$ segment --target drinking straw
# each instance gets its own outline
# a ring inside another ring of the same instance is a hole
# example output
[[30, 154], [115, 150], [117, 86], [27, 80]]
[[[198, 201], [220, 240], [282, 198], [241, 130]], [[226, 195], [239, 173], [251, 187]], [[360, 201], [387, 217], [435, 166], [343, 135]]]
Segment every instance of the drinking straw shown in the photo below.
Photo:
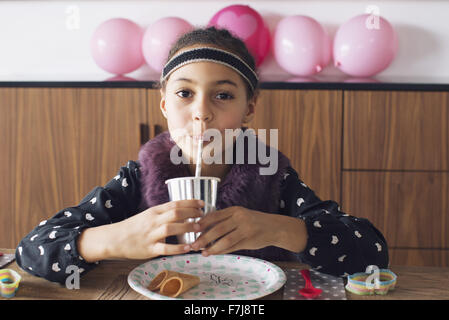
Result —
[[196, 169], [195, 176], [197, 178], [201, 176], [201, 170], [202, 156], [203, 142], [202, 135], [198, 142], [197, 157]]

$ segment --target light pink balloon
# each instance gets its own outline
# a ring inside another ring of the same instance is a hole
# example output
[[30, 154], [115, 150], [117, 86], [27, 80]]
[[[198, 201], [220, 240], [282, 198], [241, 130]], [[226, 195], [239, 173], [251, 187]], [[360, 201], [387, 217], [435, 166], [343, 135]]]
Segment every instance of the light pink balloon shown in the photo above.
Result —
[[146, 29], [142, 42], [142, 53], [147, 64], [153, 69], [159, 72], [162, 72], [163, 67], [166, 63], [171, 46], [175, 43], [177, 39], [189, 31], [193, 30], [193, 26], [190, 23], [183, 19], [175, 17], [167, 17], [158, 20]]
[[346, 83], [380, 83], [380, 81], [376, 79], [370, 78], [350, 78], [343, 81]]
[[382, 17], [368, 14], [364, 14], [354, 17], [339, 27], [335, 36], [333, 48], [334, 65], [347, 74], [358, 77], [370, 77], [386, 69], [391, 63], [396, 55], [398, 48], [398, 40], [397, 35], [391, 24]]
[[109, 82], [116, 81], [137, 81], [136, 79], [122, 75], [116, 75], [114, 76], [109, 78], [103, 81], [111, 81]]
[[208, 27], [214, 26], [218, 29], [226, 29], [235, 36], [241, 39], [246, 45], [249, 51], [253, 56], [257, 66], [261, 65], [269, 52], [271, 43], [271, 34], [262, 17], [257, 11], [246, 5], [232, 5], [222, 9], [215, 14], [208, 23]]
[[321, 72], [330, 62], [332, 50], [332, 41], [325, 29], [314, 19], [307, 16], [298, 15], [287, 17], [281, 20], [276, 27], [273, 38], [273, 47], [274, 57], [277, 62], [283, 69], [292, 74], [300, 76], [309, 76]]
[[297, 76], [292, 78], [291, 78], [285, 81], [286, 82], [298, 83], [311, 82], [318, 82], [314, 77], [310, 76], [306, 77]]
[[143, 34], [143, 30], [135, 22], [122, 18], [114, 18], [104, 22], [97, 27], [91, 39], [91, 53], [94, 60], [99, 67], [108, 72], [115, 74], [125, 74], [133, 71], [137, 69], [142, 65], [144, 61], [141, 49], [141, 42]]

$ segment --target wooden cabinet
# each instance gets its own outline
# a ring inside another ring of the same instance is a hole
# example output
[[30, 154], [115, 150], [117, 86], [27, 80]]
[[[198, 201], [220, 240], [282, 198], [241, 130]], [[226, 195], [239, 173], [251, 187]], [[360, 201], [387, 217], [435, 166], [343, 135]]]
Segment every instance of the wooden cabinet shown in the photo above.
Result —
[[115, 175], [119, 167], [131, 159], [135, 159], [140, 146], [140, 135], [139, 124], [146, 121], [146, 104], [145, 89], [46, 88], [0, 88], [0, 135], [1, 139], [0, 172], [4, 186], [0, 195], [0, 243], [2, 247], [13, 247], [41, 221], [50, 217], [63, 208], [75, 205], [95, 186], [104, 184]]
[[[278, 147], [291, 161], [303, 181], [311, 187], [322, 200], [337, 200], [345, 213], [369, 219], [385, 236], [389, 245], [391, 264], [401, 264], [427, 266], [449, 266], [449, 97], [447, 92], [308, 90], [263, 89], [259, 98], [254, 119], [248, 126], [256, 130], [261, 129], [278, 129]], [[50, 217], [63, 208], [77, 204], [94, 186], [103, 185], [116, 174], [118, 169], [129, 160], [136, 159], [141, 144], [167, 129], [167, 123], [159, 108], [160, 94], [159, 89], [137, 88], [0, 88], [0, 174], [4, 186], [0, 195], [0, 244], [4, 247], [15, 247], [20, 239], [42, 220]]]
[[368, 218], [383, 233], [392, 252], [390, 263], [429, 266], [449, 266], [448, 256], [449, 250], [449, 196], [448, 173], [449, 127], [449, 101], [447, 92], [394, 92], [372, 91], [353, 91], [344, 93], [343, 165], [342, 174], [342, 209], [355, 215]]

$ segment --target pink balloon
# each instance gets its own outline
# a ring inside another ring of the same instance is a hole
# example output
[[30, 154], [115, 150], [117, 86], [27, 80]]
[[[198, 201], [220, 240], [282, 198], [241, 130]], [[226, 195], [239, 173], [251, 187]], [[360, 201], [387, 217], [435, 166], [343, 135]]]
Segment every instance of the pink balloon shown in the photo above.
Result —
[[310, 17], [299, 15], [286, 17], [278, 23], [274, 34], [273, 41], [274, 58], [283, 69], [292, 74], [302, 76], [309, 76], [321, 72], [329, 63], [331, 59], [332, 46], [331, 39], [325, 29], [314, 19]]
[[388, 67], [394, 59], [398, 49], [398, 39], [395, 31], [390, 23], [382, 17], [368, 14], [365, 14], [354, 17], [345, 23], [338, 29], [334, 39], [333, 52], [335, 66], [347, 74], [358, 77], [370, 77], [382, 71]]
[[122, 75], [116, 75], [114, 76], [109, 78], [103, 81], [111, 81], [109, 82], [116, 81], [137, 81], [136, 79]]
[[286, 82], [298, 83], [311, 82], [318, 82], [315, 78], [311, 76], [307, 77], [296, 76], [296, 77], [291, 78], [285, 81]]
[[346, 83], [379, 83], [380, 81], [376, 79], [370, 78], [350, 78], [343, 81]]
[[239, 38], [244, 41], [249, 51], [253, 56], [258, 67], [265, 59], [270, 49], [271, 41], [271, 37], [269, 29], [266, 25], [261, 15], [256, 11], [250, 7], [245, 5], [231, 5], [220, 10], [210, 19], [208, 26], [214, 26], [218, 29], [226, 29]]
[[127, 19], [121, 18], [114, 18], [104, 22], [98, 26], [93, 35], [91, 41], [91, 53], [94, 60], [99, 67], [113, 74], [125, 74], [133, 71], [137, 69], [142, 65], [144, 61], [141, 49], [141, 43], [143, 32], [141, 28], [135, 23]]
[[167, 60], [169, 52], [171, 47], [176, 41], [180, 37], [194, 28], [190, 23], [183, 19], [175, 17], [167, 17], [158, 20], [153, 24], [147, 28], [144, 34], [142, 42], [142, 50], [144, 58], [147, 64], [156, 71], [161, 72]]

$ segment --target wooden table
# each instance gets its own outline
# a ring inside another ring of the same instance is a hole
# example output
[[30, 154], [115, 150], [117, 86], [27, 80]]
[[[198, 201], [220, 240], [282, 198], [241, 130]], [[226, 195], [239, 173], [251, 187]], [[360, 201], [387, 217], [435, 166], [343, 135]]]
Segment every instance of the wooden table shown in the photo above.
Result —
[[[134, 291], [127, 283], [127, 276], [135, 267], [147, 261], [108, 260], [102, 262], [94, 269], [81, 278], [80, 289], [69, 290], [65, 286], [36, 277], [19, 268], [15, 261], [4, 267], [17, 271], [22, 277], [18, 292], [13, 299], [35, 300], [39, 299], [46, 300], [70, 299], [79, 300], [148, 300], [148, 298]], [[449, 300], [449, 268], [400, 266], [394, 266], [390, 268], [398, 277], [396, 288], [385, 296], [359, 296], [346, 291], [347, 300], [395, 300], [414, 299]], [[272, 262], [283, 269], [308, 267], [305, 265], [294, 262]], [[283, 294], [283, 287], [277, 291], [261, 299], [263, 300], [282, 300]], [[4, 253], [14, 253], [15, 249], [0, 249]]]

